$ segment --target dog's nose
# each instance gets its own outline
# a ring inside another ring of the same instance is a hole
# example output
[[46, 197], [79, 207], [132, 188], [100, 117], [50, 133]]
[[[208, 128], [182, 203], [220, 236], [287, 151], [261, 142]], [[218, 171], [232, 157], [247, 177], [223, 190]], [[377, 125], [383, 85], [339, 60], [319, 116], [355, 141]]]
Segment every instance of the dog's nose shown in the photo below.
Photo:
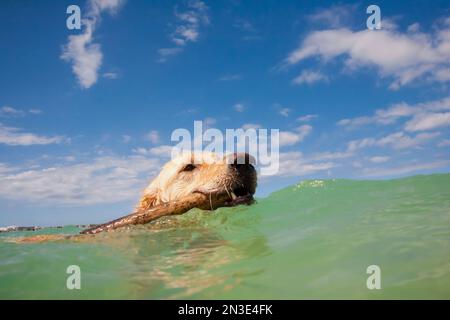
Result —
[[254, 166], [256, 162], [254, 157], [250, 155], [247, 153], [234, 153], [230, 155], [229, 155], [227, 160], [229, 165], [234, 167], [247, 166]]

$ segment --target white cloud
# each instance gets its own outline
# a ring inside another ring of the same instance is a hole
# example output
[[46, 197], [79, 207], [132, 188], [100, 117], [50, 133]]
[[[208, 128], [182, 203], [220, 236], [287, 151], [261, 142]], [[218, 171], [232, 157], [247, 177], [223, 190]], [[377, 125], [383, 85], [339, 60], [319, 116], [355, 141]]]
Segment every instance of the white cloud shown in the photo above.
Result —
[[419, 171], [423, 171], [435, 169], [444, 167], [450, 164], [450, 161], [433, 161], [435, 162], [417, 163], [413, 163], [395, 167], [387, 168], [367, 168], [362, 170], [362, 175], [366, 177], [374, 177], [391, 176], [395, 176], [407, 174]]
[[293, 145], [301, 141], [300, 137], [297, 133], [286, 131], [280, 131], [279, 136], [279, 145], [282, 146], [286, 146]]
[[38, 109], [21, 110], [21, 109], [14, 108], [10, 106], [3, 106], [0, 110], [0, 117], [9, 118], [14, 118], [23, 117], [27, 115], [27, 114], [31, 114], [34, 115], [42, 113], [42, 110]]
[[158, 143], [160, 141], [160, 137], [158, 131], [154, 130], [151, 131], [145, 135], [145, 139], [149, 141], [154, 144]]
[[98, 44], [92, 42], [92, 27], [85, 25], [85, 33], [78, 35], [71, 35], [66, 46], [64, 48], [61, 57], [64, 60], [72, 63], [72, 70], [77, 77], [82, 88], [89, 88], [97, 82], [97, 74], [102, 62], [102, 53]]
[[42, 112], [42, 110], [34, 108], [35, 109], [29, 109], [28, 112], [32, 114], [41, 114]]
[[443, 68], [445, 69], [440, 69], [435, 71], [434, 78], [439, 82], [445, 82], [450, 81], [450, 68]]
[[193, 0], [188, 2], [187, 9], [181, 12], [175, 11], [175, 15], [179, 23], [172, 35], [172, 40], [175, 44], [179, 46], [183, 46], [190, 42], [196, 42], [200, 34], [200, 27], [203, 25], [208, 25], [209, 23], [208, 8], [204, 2], [197, 0]]
[[209, 127], [215, 124], [216, 124], [217, 120], [216, 119], [211, 117], [208, 117], [204, 119], [203, 122], [207, 128], [208, 127]]
[[386, 156], [373, 156], [375, 157], [370, 157], [369, 160], [370, 162], [375, 163], [383, 163], [389, 161], [390, 157]]
[[25, 132], [23, 132], [21, 128], [7, 127], [1, 124], [0, 125], [0, 144], [4, 144], [12, 146], [22, 146], [39, 145], [58, 144], [69, 140], [63, 136], [43, 136]]
[[302, 140], [312, 132], [313, 127], [310, 125], [303, 125], [299, 127], [295, 130], [299, 133], [301, 140]]
[[102, 75], [102, 76], [107, 79], [114, 80], [119, 78], [117, 77], [119, 77], [117, 73], [113, 72], [107, 72]]
[[277, 175], [282, 176], [302, 176], [311, 174], [322, 171], [326, 171], [337, 166], [334, 162], [328, 162], [312, 161], [304, 157], [302, 153], [298, 152], [280, 152], [280, 162], [279, 167], [280, 169]]
[[403, 33], [386, 24], [384, 18], [383, 23], [383, 29], [375, 31], [365, 29], [361, 31], [354, 31], [344, 28], [315, 31], [307, 35], [299, 47], [290, 53], [285, 60], [286, 65], [293, 65], [310, 57], [318, 57], [327, 62], [339, 57], [343, 56], [346, 69], [350, 71], [361, 68], [375, 68], [381, 77], [391, 79], [390, 89], [397, 89], [419, 79], [423, 79], [433, 82], [441, 82], [448, 81], [446, 71], [437, 71], [447, 69], [450, 65], [450, 24], [441, 24], [433, 33], [422, 33], [418, 29]]
[[72, 162], [76, 160], [76, 157], [74, 156], [68, 156], [64, 157], [64, 160], [70, 162]]
[[136, 153], [140, 155], [148, 155], [150, 154], [150, 150], [146, 148], [140, 147], [134, 149], [132, 150], [135, 154]]
[[396, 104], [384, 109], [377, 109], [374, 114], [370, 116], [363, 116], [355, 118], [339, 120], [337, 124], [348, 128], [353, 128], [369, 124], [389, 125], [394, 123], [403, 118], [410, 119], [403, 128], [407, 131], [420, 131], [431, 130], [436, 128], [450, 125], [450, 115], [448, 111], [450, 111], [450, 97], [444, 97], [446, 98], [411, 105], [404, 102]]
[[438, 147], [445, 147], [450, 146], [450, 139], [445, 139], [443, 140], [438, 143]]
[[122, 0], [89, 0], [87, 12], [83, 14], [82, 25], [83, 33], [76, 35], [70, 35], [61, 55], [61, 59], [72, 64], [72, 70], [76, 76], [81, 87], [87, 89], [96, 83], [98, 79], [98, 72], [102, 64], [103, 56], [100, 45], [93, 42], [94, 38], [94, 32], [101, 18], [101, 14], [106, 11], [113, 15], [125, 1]]
[[0, 163], [0, 176], [5, 175], [3, 174], [15, 172], [20, 169], [19, 168], [10, 166], [9, 165], [4, 163]]
[[98, 17], [103, 11], [107, 11], [109, 13], [113, 15], [117, 13], [118, 9], [124, 4], [125, 0], [90, 0], [90, 7], [92, 15], [96, 16]]
[[417, 32], [420, 30], [420, 24], [418, 23], [414, 23], [410, 25], [409, 25], [407, 29], [408, 32], [416, 33]]
[[351, 157], [355, 155], [353, 151], [345, 150], [347, 151], [341, 152], [328, 152], [330, 151], [314, 153], [307, 158], [311, 160], [314, 161], [334, 160], [345, 159]]
[[426, 113], [417, 115], [411, 120], [406, 123], [405, 128], [408, 131], [421, 131], [434, 129], [440, 127], [446, 126], [450, 126], [450, 111], [445, 113]]
[[289, 108], [280, 108], [278, 111], [279, 114], [284, 117], [288, 117], [290, 112], [291, 112], [291, 109]]
[[242, 125], [242, 129], [246, 130], [249, 129], [259, 129], [263, 127], [259, 124], [249, 123]]
[[302, 122], [308, 122], [318, 117], [318, 115], [314, 114], [307, 114], [309, 115], [302, 116], [298, 118], [297, 117], [297, 121]]
[[133, 149], [133, 153], [134, 152], [141, 155], [147, 156], [152, 155], [150, 156], [166, 157], [170, 157], [172, 152], [173, 147], [169, 145], [162, 145], [157, 147], [149, 148], [144, 148], [140, 147], [140, 148]]
[[0, 110], [0, 116], [5, 117], [21, 117], [25, 115], [25, 113], [23, 110], [19, 110], [9, 106], [3, 106]]
[[127, 200], [138, 200], [140, 193], [153, 175], [158, 173], [161, 165], [159, 159], [150, 159], [138, 155], [125, 157], [98, 157], [89, 162], [74, 164], [69, 164], [32, 170], [13, 168], [2, 170], [0, 165], [0, 197], [25, 202], [43, 204], [79, 206], [95, 204], [115, 203]]
[[152, 148], [149, 150], [150, 154], [157, 156], [170, 157], [173, 147], [169, 145], [162, 145], [160, 146], [159, 146]]
[[292, 82], [297, 85], [307, 84], [309, 85], [318, 82], [324, 82], [328, 81], [328, 77], [320, 72], [316, 71], [304, 70], [300, 75], [295, 78], [294, 78]]
[[439, 136], [439, 133], [436, 132], [432, 133], [420, 133], [415, 136], [409, 136], [402, 132], [396, 132], [383, 137], [378, 139], [372, 138], [367, 138], [356, 140], [350, 141], [348, 144], [348, 150], [352, 152], [363, 148], [372, 147], [391, 147], [395, 149], [405, 149], [410, 148], [417, 147]]
[[280, 147], [284, 146], [288, 146], [296, 144], [302, 141], [310, 134], [312, 130], [312, 126], [308, 125], [302, 125], [293, 132], [291, 131], [280, 131], [279, 136], [279, 143]]
[[233, 107], [236, 112], [243, 112], [245, 109], [245, 105], [241, 103], [236, 103]]
[[178, 47], [174, 47], [170, 48], [162, 48], [158, 50], [159, 58], [157, 61], [157, 62], [162, 63], [167, 61], [168, 59], [169, 58], [178, 54], [183, 51], [183, 49]]
[[183, 47], [190, 42], [197, 42], [199, 38], [201, 27], [209, 25], [210, 21], [208, 13], [209, 9], [203, 1], [197, 0], [190, 0], [185, 8], [180, 11], [176, 6], [175, 11], [175, 16], [177, 21], [177, 25], [174, 31], [170, 36], [171, 40], [175, 45], [175, 47], [165, 48], [158, 49], [159, 59], [156, 61], [160, 63], [166, 62], [169, 58], [174, 56], [183, 51]]

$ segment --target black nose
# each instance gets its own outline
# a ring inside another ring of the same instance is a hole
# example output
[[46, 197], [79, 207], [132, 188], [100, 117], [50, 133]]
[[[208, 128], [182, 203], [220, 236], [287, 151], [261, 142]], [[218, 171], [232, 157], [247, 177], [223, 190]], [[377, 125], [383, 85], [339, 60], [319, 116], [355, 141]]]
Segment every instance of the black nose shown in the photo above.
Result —
[[256, 163], [255, 158], [247, 153], [235, 153], [228, 155], [227, 161], [228, 165], [231, 172], [234, 174], [237, 181], [238, 188], [233, 188], [233, 192], [238, 196], [248, 194], [254, 195], [257, 183], [257, 174], [256, 170], [254, 166]]
[[249, 167], [253, 168], [255, 164], [255, 160], [253, 156], [252, 156], [247, 153], [234, 153], [230, 155], [229, 154], [228, 162], [229, 160], [228, 164], [233, 167]]

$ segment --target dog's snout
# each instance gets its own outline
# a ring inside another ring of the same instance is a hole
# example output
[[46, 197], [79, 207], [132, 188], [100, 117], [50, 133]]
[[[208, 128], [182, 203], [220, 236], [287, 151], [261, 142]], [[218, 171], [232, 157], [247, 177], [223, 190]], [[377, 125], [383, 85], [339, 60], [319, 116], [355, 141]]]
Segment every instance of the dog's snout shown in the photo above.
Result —
[[234, 153], [230, 155], [229, 154], [228, 163], [231, 167], [253, 167], [255, 164], [255, 158], [247, 153]]
[[232, 191], [235, 196], [241, 196], [252, 195], [255, 193], [256, 183], [256, 177], [255, 160], [252, 156], [247, 153], [235, 153], [229, 155], [228, 162], [228, 166], [230, 170], [234, 176], [235, 181], [232, 187]]

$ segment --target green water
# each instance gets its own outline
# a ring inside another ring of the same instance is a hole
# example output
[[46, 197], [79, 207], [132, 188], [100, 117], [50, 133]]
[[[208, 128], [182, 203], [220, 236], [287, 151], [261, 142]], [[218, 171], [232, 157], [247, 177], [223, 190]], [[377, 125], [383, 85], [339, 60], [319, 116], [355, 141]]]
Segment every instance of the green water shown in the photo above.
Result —
[[[222, 208], [211, 213], [193, 210], [184, 215], [123, 231], [99, 235], [87, 241], [75, 242], [70, 240], [33, 244], [18, 244], [5, 241], [19, 236], [53, 232], [64, 233], [76, 233], [80, 230], [74, 227], [27, 232], [2, 234], [0, 238], [0, 298], [39, 299], [119, 298], [140, 299], [209, 298], [302, 299], [310, 298], [329, 299], [383, 299], [450, 298], [450, 174], [441, 174], [386, 181], [320, 180], [306, 181], [279, 191], [249, 207]], [[67, 290], [66, 285], [66, 267], [77, 264], [81, 269], [81, 290]], [[381, 269], [381, 290], [368, 290], [366, 267], [377, 264]]]

